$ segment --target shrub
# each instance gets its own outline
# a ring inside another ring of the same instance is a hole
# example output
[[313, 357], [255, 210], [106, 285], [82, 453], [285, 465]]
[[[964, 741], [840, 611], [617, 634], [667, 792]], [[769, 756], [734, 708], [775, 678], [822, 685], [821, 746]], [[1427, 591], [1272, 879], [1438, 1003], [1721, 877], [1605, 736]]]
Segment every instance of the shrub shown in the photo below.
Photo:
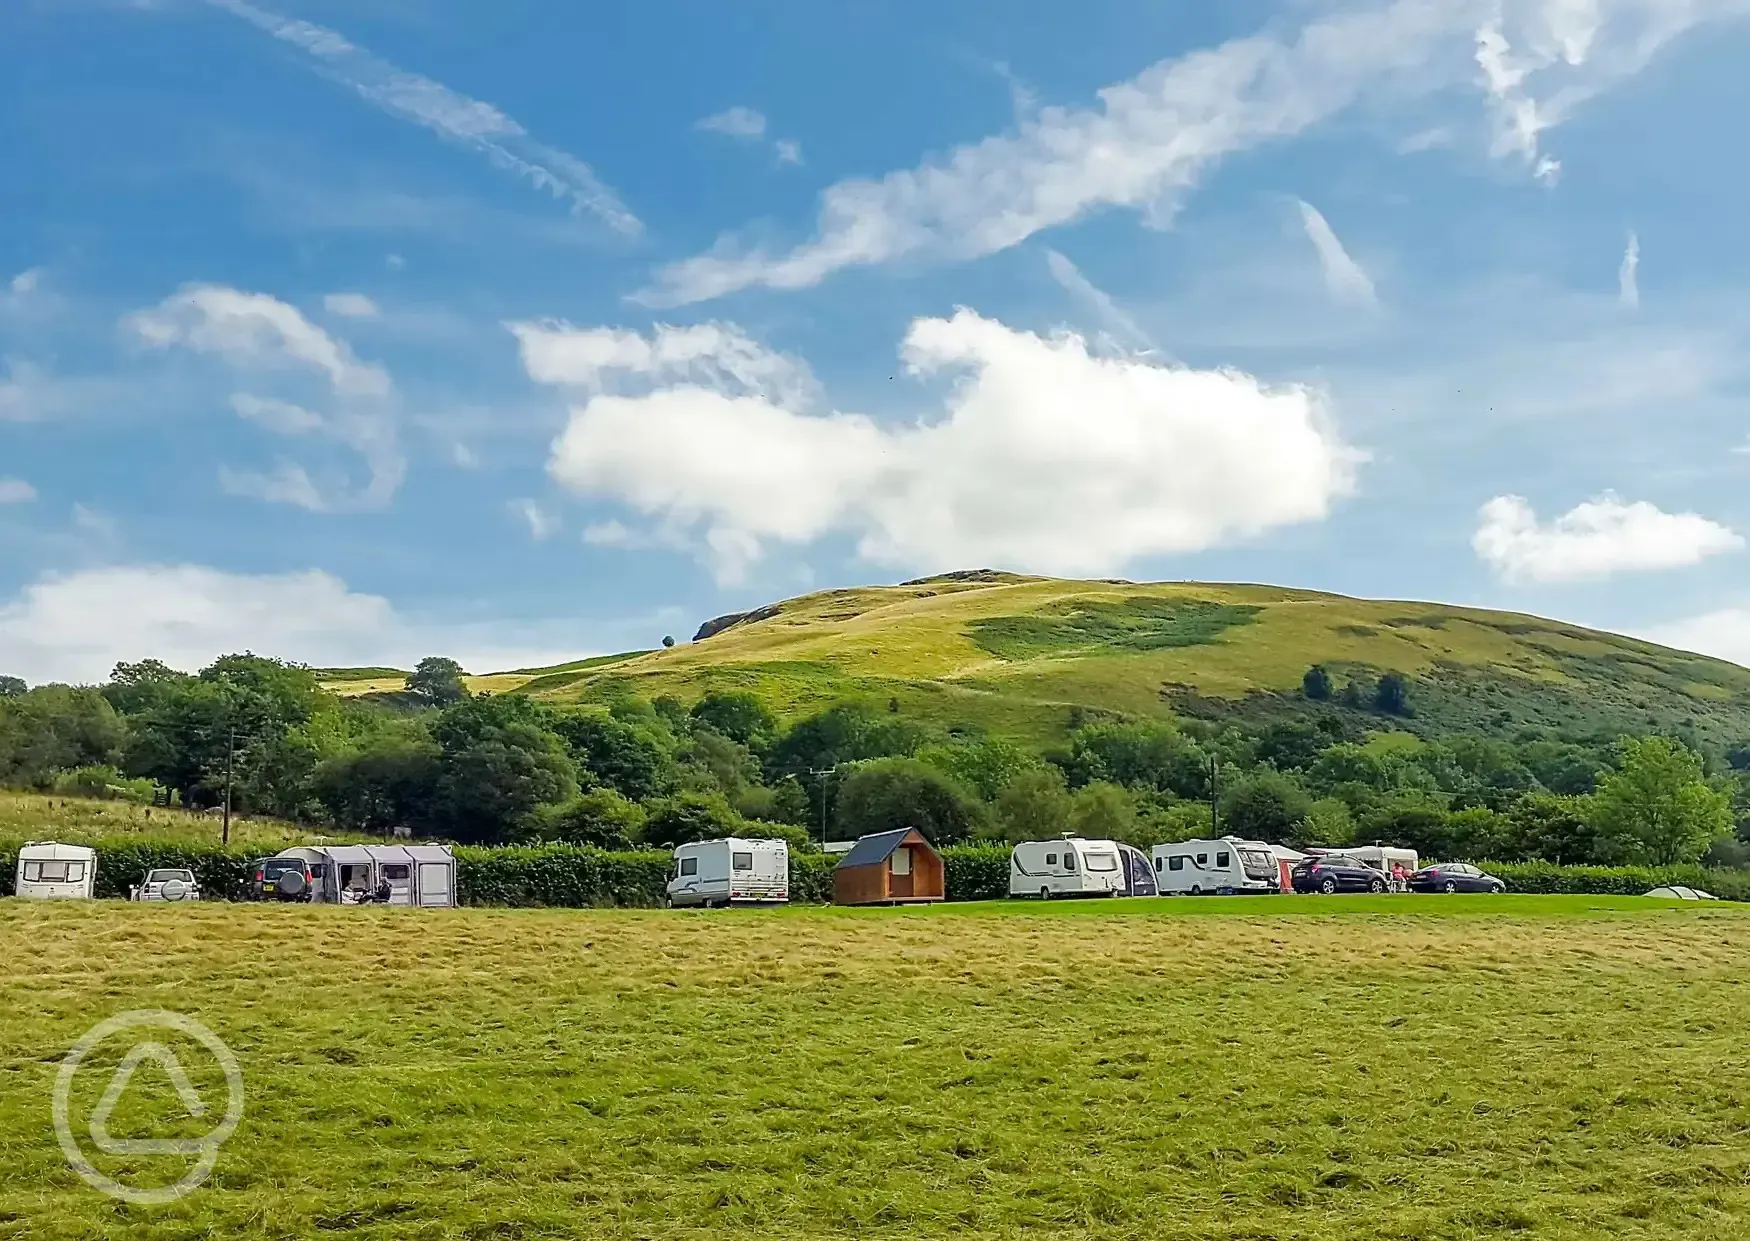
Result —
[[1561, 866], [1544, 862], [1504, 863], [1484, 862], [1480, 867], [1506, 881], [1511, 891], [1545, 894], [1642, 895], [1657, 886], [1678, 885], [1702, 889], [1725, 900], [1750, 900], [1750, 871], [1708, 869], [1696, 866], [1649, 867], [1643, 866]]
[[963, 901], [1004, 899], [1009, 896], [1010, 848], [989, 846], [964, 846], [941, 850], [946, 869], [946, 896], [949, 901]]
[[59, 795], [85, 797], [100, 800], [119, 800], [141, 805], [151, 805], [157, 786], [151, 779], [128, 779], [112, 766], [87, 766], [57, 773], [51, 785], [52, 792]]
[[560, 845], [456, 848], [459, 900], [467, 905], [585, 907], [618, 906], [648, 907], [662, 904], [672, 864], [671, 855], [661, 852], [609, 852], [586, 846]]

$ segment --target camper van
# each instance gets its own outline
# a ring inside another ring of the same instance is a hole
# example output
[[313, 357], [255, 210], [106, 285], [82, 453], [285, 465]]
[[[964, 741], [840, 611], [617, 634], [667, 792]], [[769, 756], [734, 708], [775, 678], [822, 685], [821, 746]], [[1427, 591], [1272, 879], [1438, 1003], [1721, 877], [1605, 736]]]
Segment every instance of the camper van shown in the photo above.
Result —
[[1280, 891], [1280, 872], [1274, 853], [1268, 844], [1231, 837], [1216, 840], [1197, 840], [1155, 846], [1152, 851], [1155, 874], [1161, 894], [1214, 894], [1275, 893]]
[[673, 906], [725, 906], [735, 903], [787, 903], [789, 899], [788, 844], [781, 840], [731, 838], [682, 844], [673, 850], [674, 867], [666, 889], [668, 903]]
[[20, 898], [50, 899], [63, 898], [89, 899], [94, 896], [96, 857], [94, 850], [83, 846], [34, 841], [21, 846], [18, 856], [15, 891]]
[[1129, 889], [1120, 846], [1112, 840], [1089, 840], [1066, 835], [1054, 840], [1019, 843], [1012, 849], [1010, 869], [1010, 896], [1015, 897], [1036, 896], [1042, 899], [1072, 896], [1113, 896], [1126, 894]]

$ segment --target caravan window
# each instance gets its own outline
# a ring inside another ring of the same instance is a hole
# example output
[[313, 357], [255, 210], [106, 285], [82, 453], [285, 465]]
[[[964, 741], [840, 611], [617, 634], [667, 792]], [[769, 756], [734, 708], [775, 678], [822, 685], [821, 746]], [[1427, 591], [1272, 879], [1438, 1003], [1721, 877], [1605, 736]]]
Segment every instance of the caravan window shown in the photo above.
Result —
[[1154, 860], [1154, 869], [1157, 873], [1162, 870], [1162, 859], [1157, 856]]
[[1184, 864], [1187, 859], [1182, 855], [1169, 857], [1169, 868], [1173, 871], [1180, 871], [1184, 868]]
[[1116, 855], [1102, 852], [1095, 852], [1088, 855], [1085, 860], [1087, 869], [1091, 871], [1112, 871], [1118, 869], [1118, 863]]
[[1065, 851], [1063, 862], [1066, 870], [1073, 872], [1077, 869], [1076, 860], [1076, 855], [1072, 852]]
[[1207, 867], [1208, 855], [1205, 853], [1200, 853], [1196, 855], [1196, 864], [1200, 867]]
[[383, 878], [388, 881], [406, 883], [410, 877], [410, 867], [405, 864], [387, 864], [382, 867]]
[[732, 871], [751, 871], [753, 867], [753, 856], [751, 852], [733, 852], [732, 857]]
[[1058, 859], [1057, 855], [1054, 853], [1048, 853], [1045, 858], [1045, 864], [1051, 866], [1057, 865]]
[[697, 874], [698, 861], [697, 857], [687, 857], [679, 860], [678, 875], [683, 876], [691, 876]]
[[1230, 867], [1231, 859], [1229, 852], [1223, 851], [1216, 854], [1216, 867], [1219, 869], [1226, 869]]
[[72, 862], [59, 860], [31, 861], [24, 862], [24, 881], [29, 882], [62, 883], [67, 882], [82, 882], [84, 877], [84, 864], [81, 860]]

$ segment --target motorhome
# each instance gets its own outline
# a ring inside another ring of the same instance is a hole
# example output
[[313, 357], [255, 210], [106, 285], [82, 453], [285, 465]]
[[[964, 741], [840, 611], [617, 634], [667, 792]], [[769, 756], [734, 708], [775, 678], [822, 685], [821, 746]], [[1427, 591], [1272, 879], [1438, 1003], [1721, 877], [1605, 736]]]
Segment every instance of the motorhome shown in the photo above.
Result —
[[89, 899], [94, 896], [96, 853], [89, 847], [34, 840], [23, 845], [18, 854], [15, 890], [18, 897], [40, 899]]
[[673, 850], [674, 866], [666, 889], [668, 902], [674, 906], [725, 906], [735, 903], [786, 903], [789, 899], [789, 866], [788, 845], [784, 840], [730, 838], [681, 844]]
[[1066, 835], [1053, 840], [1019, 843], [1012, 849], [1010, 864], [1010, 896], [1017, 897], [1118, 896], [1129, 892], [1120, 846], [1112, 840], [1089, 840]]
[[1275, 893], [1281, 891], [1279, 866], [1270, 846], [1265, 843], [1226, 837], [1216, 840], [1196, 840], [1155, 846], [1152, 851], [1155, 875], [1162, 894], [1212, 894]]

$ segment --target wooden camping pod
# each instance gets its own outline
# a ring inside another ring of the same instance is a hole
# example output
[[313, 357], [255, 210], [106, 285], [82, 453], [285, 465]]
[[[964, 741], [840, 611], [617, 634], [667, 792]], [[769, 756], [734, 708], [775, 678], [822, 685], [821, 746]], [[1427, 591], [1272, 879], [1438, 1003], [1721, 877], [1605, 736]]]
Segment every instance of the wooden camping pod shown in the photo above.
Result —
[[945, 865], [939, 853], [917, 829], [900, 829], [861, 837], [834, 870], [834, 903], [840, 905], [863, 905], [932, 902], [945, 899]]

